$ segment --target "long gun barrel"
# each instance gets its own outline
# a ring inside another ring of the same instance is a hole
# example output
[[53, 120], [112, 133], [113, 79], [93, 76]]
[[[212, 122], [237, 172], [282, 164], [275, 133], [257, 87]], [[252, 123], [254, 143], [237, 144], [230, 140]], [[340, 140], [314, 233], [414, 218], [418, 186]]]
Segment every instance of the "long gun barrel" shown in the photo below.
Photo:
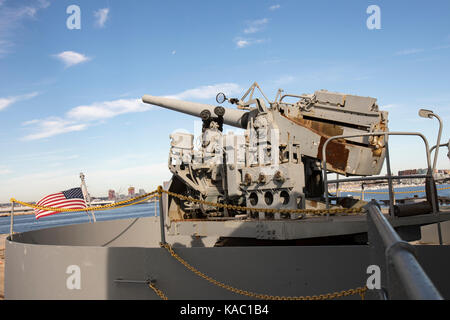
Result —
[[[142, 98], [142, 102], [150, 104], [155, 105], [179, 112], [187, 114], [198, 117], [200, 117], [200, 113], [204, 110], [209, 110], [211, 114], [215, 114], [214, 113], [215, 106], [193, 102], [189, 102], [173, 99], [148, 95], [144, 95]], [[245, 129], [247, 126], [248, 112], [235, 109], [225, 108], [225, 113], [223, 117], [225, 124], [236, 127]]]

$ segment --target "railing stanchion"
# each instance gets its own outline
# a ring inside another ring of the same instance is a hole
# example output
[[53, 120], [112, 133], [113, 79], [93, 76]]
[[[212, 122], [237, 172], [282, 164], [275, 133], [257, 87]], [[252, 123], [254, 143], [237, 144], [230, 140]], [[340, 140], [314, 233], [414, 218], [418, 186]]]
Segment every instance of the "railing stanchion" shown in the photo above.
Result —
[[10, 240], [13, 240], [13, 231], [14, 215], [14, 210], [15, 202], [13, 201], [11, 206], [11, 210], [10, 225]]
[[162, 244], [166, 244], [165, 233], [165, 226], [164, 215], [163, 202], [163, 198], [162, 187], [158, 185], [159, 203], [160, 220], [161, 236], [161, 242]]
[[388, 179], [389, 200], [389, 213], [391, 217], [394, 217], [394, 211], [395, 197], [393, 189], [392, 178], [391, 168], [390, 164], [389, 147], [387, 139], [388, 141], [388, 137], [389, 136], [385, 135], [385, 141], [386, 141], [385, 145], [386, 151], [385, 150], [386, 158], [387, 177]]

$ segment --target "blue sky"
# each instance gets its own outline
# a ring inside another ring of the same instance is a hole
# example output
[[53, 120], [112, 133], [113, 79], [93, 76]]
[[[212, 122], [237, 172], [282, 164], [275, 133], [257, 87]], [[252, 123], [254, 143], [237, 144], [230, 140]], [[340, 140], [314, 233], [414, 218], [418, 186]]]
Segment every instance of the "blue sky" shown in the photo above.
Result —
[[[292, 93], [311, 93], [318, 89], [375, 97], [383, 110], [389, 111], [390, 131], [419, 131], [426, 135], [431, 146], [436, 144], [438, 121], [417, 117], [418, 108], [433, 109], [444, 120], [443, 141], [449, 139], [450, 83], [450, 1], [398, 1], [199, 1], [120, 1], [116, 0], [64, 1], [39, 0], [33, 1], [0, 0], [0, 146], [2, 153], [0, 164], [0, 201], [4, 202], [13, 196], [26, 201], [36, 200], [46, 194], [79, 185], [79, 172], [85, 172], [90, 193], [104, 197], [110, 187], [124, 194], [130, 185], [150, 191], [170, 176], [166, 166], [170, 133], [177, 129], [194, 130], [194, 118], [140, 103], [139, 98], [145, 94], [179, 97], [186, 100], [213, 104], [216, 92], [223, 91], [239, 97], [256, 80], [270, 98], [274, 98], [278, 87]], [[419, 139], [393, 137], [390, 142], [393, 171], [405, 168], [425, 167], [424, 148]], [[68, 30], [66, 9], [71, 5], [79, 6], [81, 14], [81, 29]], [[381, 11], [381, 29], [367, 29], [368, 5], [378, 5]], [[447, 151], [442, 148], [437, 167], [450, 168]]]

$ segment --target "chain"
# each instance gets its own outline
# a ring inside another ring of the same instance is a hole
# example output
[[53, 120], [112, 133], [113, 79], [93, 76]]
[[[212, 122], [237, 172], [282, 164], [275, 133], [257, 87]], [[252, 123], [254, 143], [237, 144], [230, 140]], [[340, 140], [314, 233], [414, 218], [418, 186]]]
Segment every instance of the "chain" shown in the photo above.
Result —
[[[171, 196], [184, 200], [220, 208], [225, 208], [233, 210], [252, 211], [270, 213], [298, 213], [323, 216], [327, 214], [333, 215], [341, 213], [351, 214], [355, 214], [363, 212], [364, 208], [352, 208], [348, 209], [344, 208], [324, 209], [280, 209], [258, 208], [245, 207], [227, 204], [215, 203], [197, 199], [168, 191], [163, 189], [160, 185], [157, 190], [134, 198], [102, 206], [77, 209], [60, 208], [41, 206], [24, 202], [11, 198], [10, 202], [15, 202], [31, 208], [48, 211], [63, 212], [72, 212], [95, 211], [114, 209], [120, 208], [137, 204], [156, 197], [161, 197], [163, 193], [165, 193]], [[140, 199], [140, 201], [135, 201]]]
[[168, 300], [167, 296], [163, 293], [163, 291], [157, 288], [156, 287], [155, 285], [150, 282], [148, 284], [149, 288], [150, 288], [163, 300]]
[[234, 205], [226, 204], [215, 203], [197, 199], [187, 196], [182, 195], [165, 190], [159, 185], [157, 192], [161, 194], [165, 193], [169, 195], [183, 200], [202, 204], [210, 206], [229, 209], [234, 210], [250, 211], [270, 213], [301, 213], [313, 215], [318, 215], [322, 216], [328, 214], [332, 215], [340, 213], [352, 214], [359, 213], [363, 212], [364, 208], [351, 208], [347, 209], [345, 208], [323, 209], [279, 209], [259, 208], [255, 208], [239, 206]]
[[[94, 211], [98, 211], [121, 208], [137, 204], [156, 197], [161, 197], [163, 192], [164, 193], [183, 200], [220, 208], [224, 208], [234, 210], [249, 211], [271, 213], [298, 213], [310, 215], [317, 215], [322, 216], [327, 214], [332, 215], [343, 213], [350, 214], [357, 214], [363, 212], [364, 208], [348, 208], [320, 209], [279, 209], [259, 208], [255, 208], [210, 202], [175, 193], [165, 190], [160, 186], [158, 186], [157, 190], [137, 197], [107, 205], [80, 209], [73, 209], [49, 207], [36, 205], [24, 202], [11, 198], [10, 201], [29, 207], [40, 210], [60, 212], [73, 212]], [[419, 190], [417, 191], [398, 191], [394, 193], [403, 193], [426, 192]], [[375, 192], [367, 191], [363, 193], [381, 194], [385, 194], [388, 192]], [[445, 190], [450, 189], [450, 187], [443, 187], [436, 190]], [[338, 190], [344, 192], [363, 192], [361, 191], [348, 191]]]
[[73, 212], [94, 211], [98, 211], [114, 209], [121, 208], [137, 204], [145, 201], [159, 196], [160, 195], [155, 191], [133, 198], [102, 206], [77, 209], [60, 208], [41, 206], [28, 203], [24, 202], [11, 198], [10, 202], [15, 202], [31, 208], [48, 211], [63, 212]]
[[161, 243], [161, 247], [165, 248], [172, 256], [189, 270], [200, 277], [217, 286], [232, 292], [242, 295], [258, 299], [267, 300], [321, 300], [332, 299], [359, 294], [363, 300], [368, 287], [361, 287], [354, 289], [345, 290], [338, 292], [323, 294], [319, 295], [305, 296], [277, 296], [264, 294], [260, 294], [245, 290], [238, 289], [232, 286], [223, 283], [212, 278], [201, 272], [192, 266], [178, 255], [174, 251], [170, 245], [166, 243], [165, 244]]

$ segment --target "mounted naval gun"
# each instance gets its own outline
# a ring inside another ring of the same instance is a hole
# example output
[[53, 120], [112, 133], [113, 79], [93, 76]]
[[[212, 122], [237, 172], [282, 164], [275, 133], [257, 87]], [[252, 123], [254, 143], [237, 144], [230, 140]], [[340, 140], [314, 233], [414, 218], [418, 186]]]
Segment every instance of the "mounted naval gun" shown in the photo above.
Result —
[[[322, 148], [329, 137], [387, 131], [387, 112], [380, 111], [375, 98], [338, 93], [321, 90], [304, 95], [283, 94], [283, 90], [279, 90], [274, 101], [267, 99], [258, 84], [254, 83], [240, 99], [227, 97], [220, 92], [215, 99], [219, 105], [227, 101], [238, 108], [229, 108], [148, 95], [142, 97], [143, 102], [201, 118], [203, 123], [200, 145], [194, 150], [194, 134], [176, 132], [171, 135], [171, 145], [168, 166], [173, 175], [168, 191], [210, 202], [254, 208], [291, 209], [316, 209], [324, 207], [324, 186], [322, 170]], [[380, 174], [385, 156], [385, 145], [384, 136], [364, 136], [353, 138], [332, 140], [327, 145], [325, 154], [328, 171], [348, 176], [356, 175], [363, 176]], [[257, 213], [250, 210], [242, 211], [223, 208], [219, 209], [205, 204], [169, 197], [168, 213], [171, 220], [197, 219], [245, 216], [250, 218], [289, 219], [301, 218], [301, 214], [287, 213]], [[366, 204], [361, 201], [338, 198], [333, 207], [347, 208]], [[223, 133], [224, 124], [245, 130], [244, 134]], [[264, 98], [254, 98], [255, 89], [259, 90]]]

